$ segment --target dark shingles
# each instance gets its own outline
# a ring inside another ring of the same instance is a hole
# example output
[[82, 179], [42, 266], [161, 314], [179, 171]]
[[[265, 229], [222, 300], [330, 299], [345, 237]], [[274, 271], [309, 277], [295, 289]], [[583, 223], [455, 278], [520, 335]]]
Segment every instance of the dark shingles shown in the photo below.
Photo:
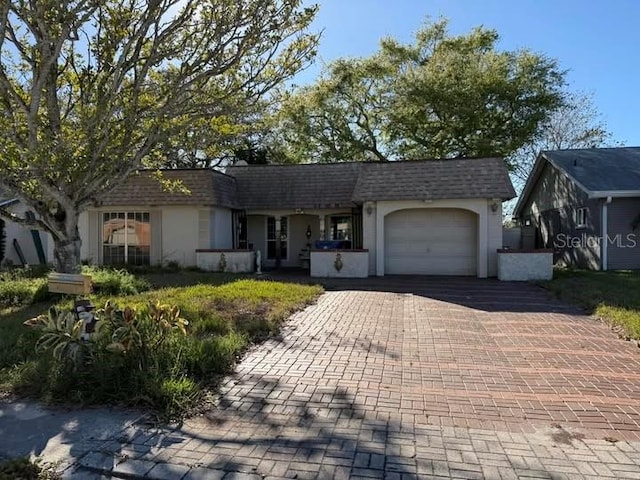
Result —
[[411, 161], [366, 164], [358, 180], [353, 198], [359, 202], [370, 200], [429, 200], [463, 198], [498, 198], [506, 200], [516, 197], [503, 160], [499, 158], [480, 158], [476, 159], [458, 159]]
[[494, 198], [509, 199], [515, 196], [504, 162], [498, 158], [485, 158], [377, 163], [351, 163], [239, 166], [227, 168], [226, 174], [204, 169], [184, 170], [163, 170], [163, 176], [170, 180], [180, 180], [191, 191], [190, 196], [180, 192], [165, 191], [151, 171], [143, 171], [133, 175], [100, 199], [103, 205], [123, 206], [178, 205], [196, 205], [251, 209], [304, 208], [349, 208], [368, 200], [417, 200], [467, 198]]
[[142, 171], [134, 174], [111, 191], [100, 198], [102, 205], [120, 206], [185, 205], [193, 205], [231, 207], [236, 207], [235, 198], [235, 180], [221, 173], [204, 169], [163, 170], [162, 174], [164, 178], [171, 181], [178, 180], [191, 192], [187, 194], [180, 191], [167, 191], [154, 176], [154, 171]]
[[242, 166], [228, 168], [226, 172], [237, 180], [237, 198], [239, 204], [248, 209], [287, 208], [341, 208], [354, 206], [352, 196], [362, 163], [335, 163], [330, 164], [266, 165]]
[[606, 191], [640, 191], [640, 147], [627, 147], [623, 148], [604, 148], [546, 151], [541, 154], [557, 167], [563, 170], [572, 178], [583, 186], [589, 192]]

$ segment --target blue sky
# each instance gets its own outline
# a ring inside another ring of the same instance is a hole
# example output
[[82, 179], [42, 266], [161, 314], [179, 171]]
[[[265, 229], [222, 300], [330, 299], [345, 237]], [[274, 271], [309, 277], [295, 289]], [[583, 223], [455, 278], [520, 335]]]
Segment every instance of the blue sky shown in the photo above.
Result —
[[340, 57], [365, 56], [377, 51], [379, 39], [388, 35], [405, 42], [411, 42], [414, 34], [428, 16], [435, 18], [443, 16], [449, 19], [451, 33], [465, 33], [477, 25], [496, 29], [501, 37], [500, 48], [507, 50], [527, 48], [558, 59], [562, 68], [568, 70], [568, 89], [593, 92], [595, 104], [615, 139], [629, 146], [640, 146], [640, 0], [404, 0], [318, 0], [320, 11], [314, 23], [314, 30], [324, 30], [317, 64], [302, 73], [295, 82], [301, 84], [312, 81], [319, 72], [322, 61], [327, 62]]

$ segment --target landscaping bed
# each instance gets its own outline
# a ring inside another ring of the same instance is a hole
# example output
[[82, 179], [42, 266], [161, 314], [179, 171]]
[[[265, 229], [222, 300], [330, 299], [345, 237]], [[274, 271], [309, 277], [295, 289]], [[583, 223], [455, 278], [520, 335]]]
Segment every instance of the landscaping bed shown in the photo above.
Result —
[[555, 270], [553, 280], [540, 283], [546, 288], [555, 293], [560, 299], [585, 308], [588, 312], [601, 318], [607, 322], [624, 338], [640, 340], [640, 272], [630, 271], [609, 271], [605, 272], [597, 271]]
[[[150, 406], [163, 416], [177, 416], [189, 411], [200, 402], [205, 392], [215, 387], [219, 378], [232, 370], [235, 363], [248, 346], [276, 333], [281, 322], [294, 312], [313, 302], [322, 291], [321, 287], [241, 278], [225, 275], [198, 276], [198, 280], [208, 279], [211, 283], [156, 289], [151, 284], [125, 272], [111, 274], [101, 271], [93, 275], [111, 278], [90, 299], [98, 307], [99, 327], [90, 342], [80, 341], [75, 318], [65, 316], [62, 312], [71, 306], [71, 300], [57, 301], [56, 309], [45, 315], [56, 299], [29, 305], [24, 301], [0, 310], [0, 389], [49, 401], [88, 404], [117, 404]], [[39, 315], [39, 319], [25, 326], [24, 321]], [[49, 298], [46, 292], [39, 297]], [[181, 277], [176, 271], [172, 276]]]

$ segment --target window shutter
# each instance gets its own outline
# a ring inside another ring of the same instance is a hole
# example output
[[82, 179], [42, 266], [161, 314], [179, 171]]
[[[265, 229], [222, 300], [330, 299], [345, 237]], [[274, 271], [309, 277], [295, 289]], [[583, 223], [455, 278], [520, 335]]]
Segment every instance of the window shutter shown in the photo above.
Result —
[[150, 246], [150, 261], [151, 265], [161, 265], [163, 260], [162, 247], [162, 210], [155, 210], [150, 212], [151, 235]]

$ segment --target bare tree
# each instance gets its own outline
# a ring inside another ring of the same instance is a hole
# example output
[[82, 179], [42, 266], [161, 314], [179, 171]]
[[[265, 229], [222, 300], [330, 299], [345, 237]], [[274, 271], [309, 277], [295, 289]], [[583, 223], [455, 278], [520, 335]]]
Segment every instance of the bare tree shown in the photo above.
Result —
[[522, 187], [527, 180], [537, 156], [541, 151], [551, 150], [591, 148], [606, 146], [613, 142], [612, 134], [608, 131], [600, 113], [595, 106], [592, 94], [582, 93], [573, 93], [567, 95], [565, 103], [555, 111], [544, 125], [538, 138], [520, 149], [509, 159], [514, 182]]

